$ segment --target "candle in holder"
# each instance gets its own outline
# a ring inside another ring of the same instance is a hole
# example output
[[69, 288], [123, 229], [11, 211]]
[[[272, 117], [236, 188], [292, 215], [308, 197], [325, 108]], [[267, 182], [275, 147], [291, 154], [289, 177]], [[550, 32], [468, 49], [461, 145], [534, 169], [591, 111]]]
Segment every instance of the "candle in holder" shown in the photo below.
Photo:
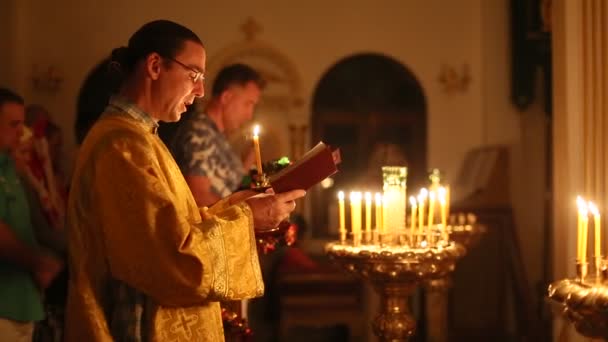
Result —
[[412, 238], [410, 241], [411, 241], [412, 247], [414, 244], [414, 240], [416, 224], [416, 218], [417, 204], [416, 199], [414, 196], [410, 196], [411, 213], [410, 222], [410, 234]]
[[261, 157], [259, 141], [259, 135], [260, 129], [259, 125], [255, 125], [253, 129], [253, 141], [255, 153], [257, 172], [260, 177], [263, 173]]
[[350, 192], [351, 216], [351, 224], [354, 242], [357, 244], [360, 242], [361, 232], [361, 192]]
[[419, 230], [422, 237], [424, 233], [424, 210], [426, 199], [428, 195], [428, 192], [424, 187], [420, 192], [418, 196], [418, 206], [419, 212], [418, 216], [419, 222]]
[[429, 206], [428, 219], [427, 240], [430, 243], [434, 242], [433, 241], [433, 234], [432, 236], [433, 230], [434, 217], [435, 197], [435, 192], [436, 191], [433, 190], [429, 191]]
[[582, 244], [581, 261], [584, 265], [585, 264], [587, 259], [587, 255], [588, 233], [588, 208], [585, 208], [584, 212], [583, 213], [583, 222], [582, 237], [583, 239]]
[[375, 205], [376, 231], [379, 233], [381, 233], [383, 229], [383, 209], [382, 200], [383, 202], [382, 196], [380, 193], [376, 193], [375, 196]]
[[442, 238], [447, 241], [447, 220], [446, 199], [446, 193], [445, 188], [441, 187], [440, 187], [438, 191], [439, 200], [440, 208], [441, 222], [441, 226]]
[[582, 247], [583, 237], [583, 215], [586, 215], [586, 205], [584, 200], [579, 196], [577, 196], [577, 201], [576, 199], [578, 211], [577, 220], [577, 261], [582, 262], [582, 251], [583, 245]]
[[372, 197], [370, 192], [365, 192], [364, 197], [365, 195], [365, 217], [366, 223], [365, 228], [366, 238], [370, 237], [367, 235], [371, 235], [371, 217], [372, 201]]
[[435, 197], [435, 192], [436, 191], [433, 190], [429, 191], [429, 204], [428, 223], [429, 229], [433, 226], [434, 220]]
[[599, 211], [597, 207], [593, 202], [589, 202], [589, 209], [591, 213], [594, 217], [594, 254], [596, 262], [596, 269], [600, 266], [598, 262], [601, 255], [601, 245], [600, 216]]
[[341, 242], [344, 242], [346, 237], [345, 215], [344, 191], [339, 191], [338, 193], [339, 205], [339, 230]]

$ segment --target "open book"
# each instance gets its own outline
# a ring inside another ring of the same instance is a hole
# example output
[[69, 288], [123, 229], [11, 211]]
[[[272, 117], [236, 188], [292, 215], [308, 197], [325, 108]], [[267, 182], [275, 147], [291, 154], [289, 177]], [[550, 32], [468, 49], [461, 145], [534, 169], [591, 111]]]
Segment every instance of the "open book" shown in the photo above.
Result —
[[330, 147], [322, 142], [319, 142], [315, 147], [310, 150], [298, 160], [289, 166], [270, 177], [270, 182], [273, 189], [277, 193], [298, 189], [302, 189], [306, 190], [330, 176], [336, 173], [338, 170], [336, 165], [341, 162], [340, 157], [339, 149], [332, 150]]

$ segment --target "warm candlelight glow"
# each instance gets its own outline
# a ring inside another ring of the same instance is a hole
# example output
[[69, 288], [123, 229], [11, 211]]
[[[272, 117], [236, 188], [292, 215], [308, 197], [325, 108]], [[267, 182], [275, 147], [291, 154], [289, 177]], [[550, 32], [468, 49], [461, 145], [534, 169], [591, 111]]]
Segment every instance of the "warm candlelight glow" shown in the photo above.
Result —
[[263, 173], [262, 165], [260, 148], [259, 139], [259, 135], [260, 129], [259, 125], [255, 125], [253, 129], [253, 141], [255, 153], [257, 173], [261, 176]]
[[339, 230], [341, 238], [341, 240], [344, 240], [346, 236], [345, 215], [344, 191], [340, 191], [338, 192], [339, 208]]
[[372, 196], [370, 192], [365, 192], [364, 196], [365, 198], [365, 218], [366, 222], [365, 229], [366, 234], [372, 233], [371, 232], [371, 218], [372, 200]]
[[375, 196], [375, 202], [376, 208], [375, 206], [376, 224], [376, 228], [377, 232], [381, 233], [383, 229], [383, 213], [382, 196], [380, 193], [376, 193]]

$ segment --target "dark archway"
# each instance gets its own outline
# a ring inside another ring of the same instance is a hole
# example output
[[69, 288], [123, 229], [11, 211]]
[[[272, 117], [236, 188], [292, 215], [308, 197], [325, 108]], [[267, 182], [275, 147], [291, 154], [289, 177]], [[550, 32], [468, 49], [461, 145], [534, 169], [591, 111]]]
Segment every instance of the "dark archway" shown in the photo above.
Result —
[[342, 152], [341, 172], [334, 177], [335, 185], [328, 189], [316, 188], [312, 195], [313, 221], [315, 235], [323, 236], [334, 229], [329, 229], [329, 207], [335, 200], [335, 191], [355, 189], [375, 191], [381, 191], [382, 180], [380, 166], [394, 164], [408, 166], [408, 188], [416, 187], [426, 181], [427, 123], [427, 104], [423, 89], [414, 74], [399, 61], [381, 54], [366, 53], [346, 57], [335, 64], [322, 76], [314, 93], [312, 104], [312, 125], [313, 143], [322, 140], [331, 145], [339, 146]]

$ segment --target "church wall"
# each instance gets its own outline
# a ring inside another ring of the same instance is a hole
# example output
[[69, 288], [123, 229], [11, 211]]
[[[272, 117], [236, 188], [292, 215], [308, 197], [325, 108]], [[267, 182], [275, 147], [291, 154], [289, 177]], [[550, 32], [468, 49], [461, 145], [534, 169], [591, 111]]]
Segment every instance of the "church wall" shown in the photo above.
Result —
[[[428, 166], [444, 169], [449, 180], [454, 180], [466, 151], [483, 144], [508, 144], [512, 146], [511, 194], [515, 209], [522, 247], [530, 280], [540, 279], [542, 212], [541, 203], [543, 176], [543, 123], [540, 106], [530, 108], [527, 113], [518, 113], [509, 102], [510, 61], [508, 15], [508, 0], [471, 0], [449, 1], [440, 0], [328, 1], [314, 0], [302, 2], [271, 0], [256, 2], [242, 0], [226, 1], [185, 0], [181, 1], [65, 0], [50, 1], [36, 0], [6, 0], [2, 6], [9, 6], [16, 17], [6, 32], [8, 13], [0, 9], [0, 48], [17, 49], [8, 56], [11, 66], [0, 63], [0, 81], [22, 92], [29, 102], [38, 102], [47, 106], [64, 130], [65, 151], [69, 154], [65, 165], [71, 165], [76, 150], [72, 131], [77, 94], [82, 81], [91, 68], [110, 53], [111, 49], [126, 44], [130, 35], [146, 21], [161, 18], [171, 19], [190, 27], [204, 40], [209, 58], [228, 45], [245, 39], [239, 27], [251, 15], [264, 29], [257, 37], [274, 46], [291, 59], [301, 76], [305, 105], [290, 120], [302, 122], [308, 119], [310, 99], [317, 83], [325, 71], [343, 57], [362, 52], [383, 53], [400, 61], [417, 76], [426, 93], [428, 106]], [[58, 93], [48, 94], [33, 90], [27, 81], [34, 63], [43, 67], [54, 66], [64, 78]], [[465, 91], [445, 92], [438, 79], [443, 64], [460, 70], [464, 63], [468, 65], [471, 80]], [[0, 61], [8, 59], [4, 53]]]

